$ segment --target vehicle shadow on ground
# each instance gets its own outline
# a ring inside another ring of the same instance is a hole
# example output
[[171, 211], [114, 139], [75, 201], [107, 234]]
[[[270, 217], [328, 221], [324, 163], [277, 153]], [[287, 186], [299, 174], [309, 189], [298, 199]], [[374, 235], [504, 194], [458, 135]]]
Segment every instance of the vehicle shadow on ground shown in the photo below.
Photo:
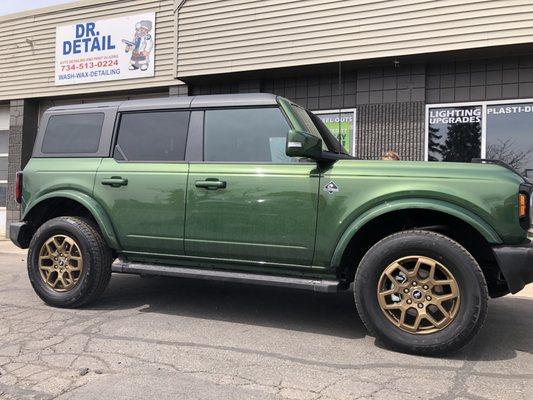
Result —
[[[141, 312], [174, 315], [247, 324], [355, 339], [364, 337], [368, 334], [355, 309], [352, 292], [348, 291], [335, 294], [314, 293], [307, 291], [239, 284], [161, 277], [146, 278], [114, 274], [109, 287], [100, 301], [89, 309], [108, 310], [141, 308]], [[533, 329], [533, 299], [507, 296], [503, 298], [489, 301], [489, 313], [485, 324], [476, 338], [469, 346], [446, 358], [474, 361], [507, 360], [515, 358], [518, 351], [533, 354], [533, 341], [530, 336]]]
[[141, 312], [158, 313], [232, 322], [329, 335], [347, 338], [360, 338], [366, 336], [366, 331], [356, 312], [352, 293], [349, 291], [337, 294], [316, 293], [309, 291], [252, 285], [162, 277], [144, 278], [114, 274], [109, 287], [100, 301], [94, 304], [90, 309], [128, 309], [142, 307]]
[[489, 300], [489, 312], [485, 323], [477, 337], [468, 349], [467, 356], [467, 360], [474, 361], [497, 360], [505, 360], [515, 358], [518, 352], [533, 354], [533, 299], [524, 298], [509, 296], [497, 299]]

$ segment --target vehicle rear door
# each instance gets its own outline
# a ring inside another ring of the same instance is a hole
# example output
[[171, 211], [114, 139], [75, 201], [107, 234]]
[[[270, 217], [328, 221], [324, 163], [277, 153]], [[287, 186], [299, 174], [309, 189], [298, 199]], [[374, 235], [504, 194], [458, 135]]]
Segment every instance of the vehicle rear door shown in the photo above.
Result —
[[96, 176], [94, 191], [94, 196], [105, 209], [111, 219], [119, 241], [125, 251], [135, 253], [170, 254], [183, 254], [183, 234], [185, 214], [185, 201], [188, 164], [185, 160], [185, 155], [188, 127], [191, 114], [189, 110], [177, 109], [166, 110], [132, 111], [120, 113], [118, 121], [113, 157], [103, 159]]

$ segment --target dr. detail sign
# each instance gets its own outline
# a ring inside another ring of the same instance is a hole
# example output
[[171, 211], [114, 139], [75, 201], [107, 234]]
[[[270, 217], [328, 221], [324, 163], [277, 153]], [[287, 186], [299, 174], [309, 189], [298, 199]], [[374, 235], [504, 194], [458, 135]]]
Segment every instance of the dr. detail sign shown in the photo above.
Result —
[[56, 46], [55, 85], [61, 85], [76, 84], [133, 78], [150, 77], [154, 75], [155, 13], [146, 13], [101, 20], [90, 20], [78, 22], [70, 25], [56, 27]]

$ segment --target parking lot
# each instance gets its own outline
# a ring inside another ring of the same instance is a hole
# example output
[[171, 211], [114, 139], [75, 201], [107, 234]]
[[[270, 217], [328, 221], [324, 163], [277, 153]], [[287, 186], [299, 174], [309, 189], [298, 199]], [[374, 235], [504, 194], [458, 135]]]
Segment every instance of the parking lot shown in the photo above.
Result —
[[367, 334], [355, 311], [351, 294], [330, 295], [281, 289], [158, 278], [145, 279], [135, 276], [114, 276], [101, 301], [87, 308], [76, 310], [53, 309], [43, 304], [32, 290], [25, 271], [25, 254], [5, 242], [0, 242], [0, 399], [124, 399], [128, 398], [183, 399], [432, 399], [531, 399], [533, 388], [533, 299], [531, 287], [520, 295], [490, 301], [488, 320], [474, 343], [456, 355], [439, 359], [424, 358], [395, 353], [384, 349]]

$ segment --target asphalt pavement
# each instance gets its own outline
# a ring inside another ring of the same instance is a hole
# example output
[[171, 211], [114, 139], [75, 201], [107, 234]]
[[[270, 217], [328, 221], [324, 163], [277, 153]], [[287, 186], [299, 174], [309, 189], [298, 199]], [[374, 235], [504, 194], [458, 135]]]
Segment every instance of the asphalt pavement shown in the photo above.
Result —
[[26, 275], [25, 254], [6, 242], [0, 242], [0, 399], [188, 399], [322, 399], [439, 399], [533, 399], [533, 287], [517, 295], [490, 301], [487, 322], [474, 342], [458, 354], [442, 358], [425, 358], [389, 352], [368, 335], [355, 310], [351, 293], [332, 295], [285, 289], [163, 278], [145, 278], [115, 274], [101, 300], [89, 307], [75, 310], [49, 308], [34, 294]]

